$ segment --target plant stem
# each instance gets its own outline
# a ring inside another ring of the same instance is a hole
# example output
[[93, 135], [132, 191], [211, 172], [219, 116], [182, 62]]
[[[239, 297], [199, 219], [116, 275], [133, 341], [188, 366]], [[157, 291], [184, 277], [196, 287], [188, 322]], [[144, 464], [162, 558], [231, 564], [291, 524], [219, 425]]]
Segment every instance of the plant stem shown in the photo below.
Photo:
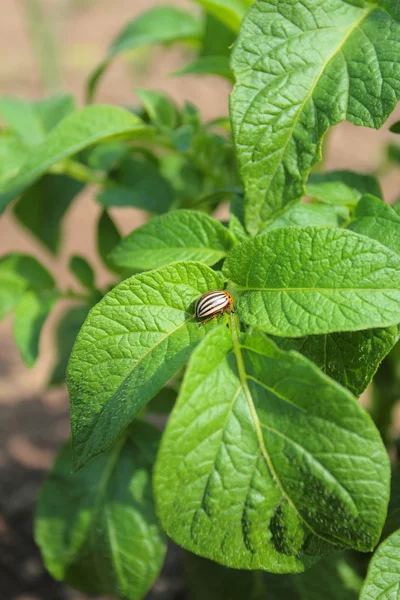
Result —
[[43, 87], [45, 92], [52, 93], [61, 87], [61, 71], [59, 49], [56, 40], [42, 4], [40, 0], [22, 0], [22, 6], [25, 12], [26, 19], [33, 49], [36, 55]]
[[49, 171], [58, 174], [64, 174], [83, 182], [98, 185], [104, 185], [107, 180], [107, 174], [104, 172], [91, 169], [85, 165], [71, 159], [65, 159], [52, 167]]

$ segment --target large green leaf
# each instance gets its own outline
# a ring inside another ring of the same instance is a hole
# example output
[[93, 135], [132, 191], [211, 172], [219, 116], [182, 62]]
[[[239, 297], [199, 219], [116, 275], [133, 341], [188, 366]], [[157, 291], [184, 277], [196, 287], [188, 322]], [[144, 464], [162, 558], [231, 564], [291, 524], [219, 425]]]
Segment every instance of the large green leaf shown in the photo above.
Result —
[[17, 253], [13, 253], [5, 256], [0, 259], [0, 320], [13, 310], [26, 292], [31, 291], [36, 292], [49, 291], [54, 289], [54, 280], [45, 268], [33, 257], [26, 255]]
[[35, 526], [35, 538], [40, 548], [47, 568], [55, 579], [62, 580], [79, 589], [98, 595], [110, 595], [126, 600], [141, 600], [160, 571], [165, 553], [165, 540], [156, 518], [151, 488], [151, 474], [160, 435], [155, 428], [143, 422], [136, 422], [131, 428], [128, 435], [110, 452], [94, 460], [79, 473], [71, 474], [71, 446], [68, 442], [59, 454], [53, 470], [44, 485], [37, 506]]
[[398, 600], [400, 597], [400, 530], [394, 533], [381, 544], [373, 556], [369, 566], [367, 576], [360, 596], [360, 600]]
[[203, 27], [201, 21], [189, 12], [170, 6], [159, 6], [141, 14], [127, 25], [113, 42], [105, 58], [92, 73], [88, 82], [87, 93], [88, 101], [92, 100], [101, 77], [114, 58], [122, 53], [145, 45], [164, 44], [169, 44], [174, 42], [200, 40], [203, 32]]
[[57, 253], [60, 245], [62, 220], [74, 199], [83, 190], [84, 184], [68, 176], [47, 174], [30, 187], [24, 191], [14, 208], [14, 214], [19, 222], [25, 227], [42, 243], [53, 253]]
[[383, 359], [398, 341], [400, 336], [399, 328], [395, 326], [387, 328], [343, 333], [334, 333], [317, 336], [309, 336], [301, 338], [274, 338], [279, 347], [285, 350], [296, 350], [314, 362], [322, 371], [348, 389], [357, 397], [364, 391], [372, 379]]
[[380, 198], [382, 198], [382, 193], [379, 182], [374, 176], [361, 174], [350, 171], [339, 171], [341, 170], [324, 173], [311, 173], [306, 186], [306, 194], [311, 197], [327, 204], [352, 206], [356, 205], [363, 195], [368, 193]]
[[234, 136], [240, 167], [246, 190], [246, 223], [251, 233], [256, 233], [266, 218], [302, 196], [309, 171], [320, 158], [322, 140], [328, 128], [346, 119], [354, 124], [378, 128], [386, 121], [400, 97], [400, 12], [397, 0], [383, 0], [380, 6], [366, 0], [287, 0], [257, 0], [244, 19], [232, 56], [231, 65], [236, 76], [237, 83], [231, 99], [231, 112]]
[[400, 255], [400, 217], [393, 209], [378, 198], [370, 195], [365, 195], [360, 201], [356, 208], [354, 215], [354, 220], [349, 224], [348, 228], [356, 232], [374, 239]]
[[13, 332], [15, 340], [18, 346], [25, 364], [30, 367], [34, 365], [39, 353], [39, 344], [42, 328], [54, 305], [57, 298], [57, 293], [53, 291], [43, 292], [27, 291], [15, 307], [15, 314]]
[[137, 270], [153, 269], [168, 263], [180, 260], [195, 260], [211, 266], [224, 258], [233, 245], [234, 241], [228, 230], [218, 221], [203, 213], [186, 210], [176, 211], [154, 218], [146, 224], [135, 230], [120, 242], [108, 257], [115, 266]]
[[203, 6], [206, 11], [213, 15], [235, 32], [239, 30], [242, 20], [248, 9], [255, 0], [196, 0], [194, 1]]
[[75, 469], [83, 466], [87, 460], [109, 449], [136, 414], [177, 371], [185, 364], [194, 348], [213, 324], [200, 328], [192, 317], [196, 299], [208, 290], [219, 289], [224, 285], [222, 277], [203, 264], [191, 262], [181, 262], [166, 266], [125, 280], [104, 297], [91, 311], [77, 339], [71, 357], [68, 370], [68, 384], [71, 401], [71, 418]]
[[157, 509], [164, 529], [172, 539], [190, 551], [234, 568], [265, 570], [278, 573], [302, 571], [313, 563], [317, 555], [334, 550], [333, 543], [369, 552], [377, 543], [384, 523], [389, 495], [390, 463], [381, 439], [371, 419], [349, 392], [324, 375], [309, 361], [297, 353], [280, 351], [262, 332], [239, 338], [236, 317], [231, 317], [232, 334], [223, 326], [211, 332], [193, 354], [178, 401], [171, 416], [162, 440], [155, 471], [155, 489]]
[[343, 229], [319, 227], [289, 227], [275, 230], [235, 246], [228, 256], [224, 266], [224, 274], [237, 285], [240, 296], [237, 307], [241, 317], [247, 324], [258, 327], [274, 335], [289, 337], [301, 337], [306, 335], [366, 329], [396, 325], [400, 322], [400, 257], [374, 240]]
[[61, 94], [43, 100], [33, 101], [10, 97], [4, 97], [0, 98], [0, 116], [7, 124], [20, 138], [23, 142], [29, 146], [34, 146], [42, 142], [45, 138], [47, 133], [60, 121], [75, 110], [75, 100], [71, 95]]
[[3, 193], [27, 184], [41, 176], [52, 166], [63, 159], [76, 154], [81, 150], [98, 142], [119, 136], [133, 137], [139, 133], [143, 133], [145, 125], [140, 119], [126, 110], [117, 107], [97, 105], [88, 107], [76, 112], [62, 120], [48, 135], [42, 143], [32, 149], [28, 158], [22, 166], [18, 175], [7, 182], [1, 191]]
[[338, 227], [349, 218], [349, 210], [344, 206], [329, 206], [322, 204], [304, 204], [300, 203], [289, 207], [278, 216], [268, 221], [262, 229], [261, 233], [265, 233], [274, 229], [292, 226], [305, 226], [309, 225], [316, 226], [325, 226]]
[[362, 581], [347, 557], [340, 555], [324, 558], [315, 566], [304, 573], [293, 575], [275, 575], [263, 572], [230, 569], [213, 562], [188, 553], [186, 559], [186, 578], [190, 593], [190, 600], [241, 600], [245, 599], [259, 600], [358, 600]]

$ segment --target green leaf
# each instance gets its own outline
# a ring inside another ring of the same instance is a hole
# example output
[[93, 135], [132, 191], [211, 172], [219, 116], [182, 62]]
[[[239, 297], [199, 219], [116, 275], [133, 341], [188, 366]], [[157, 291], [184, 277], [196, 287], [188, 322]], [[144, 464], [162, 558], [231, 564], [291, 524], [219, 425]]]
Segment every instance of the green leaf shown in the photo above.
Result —
[[152, 122], [159, 127], [165, 127], [173, 129], [177, 126], [179, 116], [177, 108], [174, 102], [164, 94], [154, 91], [149, 90], [135, 89], [136, 93], [141, 101], [147, 114]]
[[365, 195], [360, 201], [356, 208], [352, 222], [348, 225], [348, 229], [376, 240], [400, 255], [400, 217], [393, 209], [378, 198], [370, 195]]
[[348, 389], [357, 397], [365, 390], [375, 374], [381, 362], [399, 340], [400, 334], [398, 326], [382, 329], [376, 329], [344, 333], [333, 333], [320, 336], [309, 336], [301, 338], [273, 338], [279, 347], [285, 350], [296, 350], [315, 363], [323, 372]]
[[53, 253], [57, 253], [60, 245], [61, 232], [60, 232], [62, 220], [74, 199], [84, 189], [84, 184], [70, 177], [62, 175], [45, 175], [30, 187], [26, 189], [14, 207], [14, 214], [18, 221], [25, 227], [42, 243]]
[[115, 206], [134, 206], [155, 214], [163, 213], [170, 209], [172, 203], [174, 198], [174, 192], [170, 183], [163, 175], [160, 171], [159, 165], [152, 160], [145, 157], [135, 156], [137, 157], [127, 157], [120, 163], [114, 186], [107, 187], [97, 196], [98, 200], [103, 207], [107, 208]]
[[389, 144], [387, 147], [387, 154], [390, 161], [396, 164], [400, 163], [400, 146], [399, 146], [395, 144]]
[[135, 415], [186, 362], [194, 348], [213, 324], [200, 328], [192, 316], [195, 302], [206, 291], [223, 288], [224, 279], [208, 267], [199, 263], [181, 262], [129, 278], [117, 286], [92, 309], [76, 341], [69, 364], [68, 373], [68, 384], [71, 401], [71, 421], [73, 437], [74, 468], [78, 469], [91, 458], [109, 449], [121, 433], [131, 422]]
[[51, 291], [38, 293], [34, 291], [27, 291], [22, 297], [15, 308], [15, 314], [13, 332], [16, 343], [19, 348], [22, 357], [25, 363], [28, 367], [32, 367], [36, 362], [39, 352], [39, 341], [42, 328], [54, 305], [57, 298], [57, 294]]
[[202, 5], [204, 9], [223, 23], [235, 32], [239, 30], [243, 18], [248, 8], [250, 7], [254, 0], [195, 0], [198, 4]]
[[154, 218], [144, 225], [134, 230], [118, 244], [108, 257], [115, 266], [136, 270], [149, 270], [178, 260], [191, 260], [198, 261], [211, 266], [224, 258], [233, 245], [233, 239], [228, 230], [217, 220], [203, 213], [186, 210], [179, 210]]
[[231, 100], [231, 116], [239, 163], [246, 192], [246, 224], [250, 233], [257, 233], [265, 220], [285, 206], [299, 199], [304, 193], [304, 186], [311, 168], [320, 159], [322, 140], [328, 128], [346, 119], [354, 124], [377, 128], [381, 127], [395, 107], [400, 97], [400, 61], [398, 52], [400, 41], [400, 16], [396, 0], [384, 0], [382, 8], [365, 0], [350, 1], [346, 0], [308, 0], [304, 2], [282, 2], [278, 0], [257, 0], [244, 19], [232, 56], [231, 64], [236, 78], [236, 84]]
[[189, 12], [174, 7], [160, 6], [143, 13], [139, 17], [128, 23], [121, 33], [114, 40], [105, 58], [91, 74], [87, 88], [87, 97], [89, 102], [93, 100], [100, 79], [114, 58], [125, 51], [132, 50], [141, 46], [159, 44], [168, 44], [176, 42], [199, 40], [203, 34], [201, 21]]
[[19, 174], [8, 182], [0, 191], [4, 193], [33, 181], [42, 175], [51, 167], [63, 159], [74, 155], [80, 151], [98, 142], [118, 136], [133, 137], [139, 133], [143, 133], [145, 126], [141, 120], [126, 110], [117, 107], [97, 105], [84, 108], [67, 117], [56, 127], [52, 130], [41, 144], [31, 149], [30, 156], [22, 166]]
[[[29, 154], [29, 149], [16, 137], [7, 133], [0, 132], [0, 182], [3, 186], [6, 181], [10, 179], [16, 175]], [[0, 201], [0, 211], [1, 213], [5, 206], [5, 201]]]
[[237, 285], [241, 293], [237, 307], [242, 320], [249, 325], [258, 327], [271, 334], [286, 337], [301, 337], [306, 335], [359, 330], [396, 325], [400, 322], [400, 257], [374, 240], [343, 229], [316, 227], [291, 227], [276, 230], [235, 246], [224, 263], [224, 275]]
[[69, 267], [70, 271], [74, 274], [77, 279], [82, 285], [90, 290], [95, 289], [95, 275], [93, 270], [91, 266], [85, 258], [81, 256], [75, 255], [70, 258]]
[[132, 425], [128, 435], [110, 452], [94, 460], [78, 474], [71, 474], [71, 446], [68, 442], [60, 451], [52, 471], [44, 485], [37, 505], [35, 525], [35, 539], [41, 550], [45, 565], [55, 579], [62, 580], [80, 590], [99, 595], [110, 595], [128, 600], [141, 600], [151, 586], [162, 566], [166, 547], [165, 538], [157, 521], [151, 489], [151, 473], [159, 441], [159, 434], [153, 426], [139, 421]]
[[231, 48], [236, 38], [236, 34], [219, 20], [210, 14], [206, 14], [204, 35], [202, 41], [202, 45], [200, 53], [200, 56], [222, 56], [229, 57], [231, 52]]
[[246, 231], [244, 221], [244, 201], [243, 197], [238, 195], [234, 195], [231, 201], [230, 206], [230, 211], [229, 230], [235, 238], [239, 241], [245, 240], [249, 237]]
[[319, 554], [336, 551], [332, 543], [367, 551], [373, 549], [379, 538], [387, 510], [390, 472], [388, 456], [372, 420], [349, 392], [324, 375], [309, 361], [297, 353], [282, 352], [262, 333], [239, 337], [236, 317], [231, 317], [231, 334], [223, 325], [211, 332], [193, 354], [176, 404], [163, 437], [155, 469], [155, 492], [158, 515], [167, 534], [186, 549], [230, 567], [245, 569], [261, 569], [276, 573], [299, 572], [310, 566]]
[[157, 393], [155, 397], [151, 400], [147, 406], [147, 412], [152, 413], [163, 415], [166, 415], [170, 413], [176, 401], [177, 395], [176, 391], [169, 387], [164, 387]]
[[396, 134], [400, 134], [400, 121], [397, 121], [390, 126], [389, 131]]
[[321, 174], [317, 173], [311, 173], [306, 186], [306, 194], [312, 198], [328, 204], [339, 205], [355, 206], [364, 194], [371, 194], [382, 199], [382, 191], [378, 180], [373, 176], [360, 174], [349, 171], [333, 171]]
[[228, 79], [229, 81], [233, 81], [233, 74], [230, 68], [229, 62], [229, 58], [225, 56], [202, 56], [172, 74], [176, 76], [181, 76], [189, 74], [196, 75], [216, 75]]
[[0, 320], [15, 308], [26, 292], [31, 291], [38, 292], [54, 290], [54, 280], [45, 268], [33, 257], [27, 255], [16, 253], [5, 255], [0, 260]]
[[49, 382], [49, 386], [56, 386], [64, 384], [66, 379], [66, 373], [68, 361], [76, 338], [88, 314], [90, 308], [87, 304], [75, 307], [72, 307], [65, 312], [58, 324], [56, 334], [56, 345], [57, 361], [52, 371]]
[[358, 600], [362, 581], [346, 556], [334, 556], [323, 559], [314, 567], [304, 573], [293, 576], [289, 575], [278, 575], [257, 571], [247, 571], [230, 569], [213, 562], [188, 553], [186, 560], [186, 577], [191, 600], [242, 600], [247, 597], [253, 600], [316, 600]]
[[115, 267], [109, 262], [108, 256], [110, 253], [117, 245], [121, 241], [122, 237], [114, 222], [107, 211], [105, 209], [101, 214], [97, 228], [97, 249], [100, 257], [107, 268], [112, 271], [115, 271]]
[[56, 124], [75, 110], [75, 100], [71, 95], [63, 94], [37, 101], [26, 100], [10, 97], [4, 97], [0, 98], [0, 116], [8, 125], [20, 138], [27, 146], [34, 146], [40, 144], [45, 139], [46, 135]]
[[400, 529], [400, 466], [396, 465], [392, 470], [391, 485], [391, 492], [387, 518], [384, 528], [381, 541], [385, 539], [397, 530]]
[[262, 229], [261, 233], [265, 233], [274, 229], [285, 227], [300, 226], [323, 226], [338, 227], [344, 222], [349, 219], [350, 214], [348, 210], [345, 206], [329, 206], [321, 204], [296, 204], [289, 207], [273, 220], [268, 221]]
[[400, 561], [400, 530], [394, 533], [382, 543], [372, 557], [361, 593], [360, 600], [398, 600], [400, 591], [400, 571], [399, 567]]

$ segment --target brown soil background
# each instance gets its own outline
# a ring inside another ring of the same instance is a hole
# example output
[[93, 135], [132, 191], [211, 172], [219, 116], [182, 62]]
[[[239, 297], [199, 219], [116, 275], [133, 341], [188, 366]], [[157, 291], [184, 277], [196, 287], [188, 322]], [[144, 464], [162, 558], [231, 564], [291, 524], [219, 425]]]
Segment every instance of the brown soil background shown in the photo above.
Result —
[[[34, 370], [28, 370], [23, 364], [12, 340], [12, 321], [9, 317], [0, 326], [0, 596], [4, 600], [80, 600], [88, 597], [53, 582], [45, 572], [38, 552], [32, 540], [32, 511], [37, 492], [58, 447], [69, 434], [68, 397], [64, 389], [46, 391], [46, 382], [53, 358], [53, 329], [61, 310], [57, 310], [47, 324], [42, 339], [40, 358]], [[186, 49], [156, 49], [135, 59], [121, 59], [116, 61], [104, 78], [97, 97], [98, 102], [116, 104], [131, 104], [135, 102], [135, 86], [167, 91], [179, 104], [188, 99], [199, 106], [205, 120], [227, 114], [229, 86], [215, 78], [172, 78], [168, 75], [186, 61], [191, 52]], [[112, 0], [90, 0], [70, 13], [68, 21], [58, 24], [62, 31], [62, 45], [65, 89], [74, 93], [82, 103], [85, 78], [103, 54], [112, 38], [128, 20], [154, 5], [171, 4], [197, 10], [193, 4], [184, 0]], [[0, 219], [0, 255], [12, 251], [31, 253], [42, 260], [57, 276], [60, 286], [65, 289], [76, 286], [67, 270], [68, 258], [75, 253], [85, 255], [98, 269], [98, 284], [103, 285], [110, 279], [95, 257], [94, 226], [99, 214], [92, 189], [87, 189], [74, 204], [64, 223], [64, 246], [60, 257], [54, 259], [7, 215]], [[23, 0], [2, 0], [0, 27], [0, 94], [36, 98], [43, 95], [38, 68], [27, 33], [27, 26], [22, 7]], [[397, 137], [387, 131], [389, 124], [400, 118], [399, 108], [380, 132], [345, 124], [334, 128], [329, 143], [326, 170], [344, 168], [367, 172], [376, 168], [380, 163], [383, 147], [389, 140], [395, 141]], [[182, 582], [173, 562], [169, 561], [163, 575], [155, 586], [150, 598], [182, 598]], [[144, 215], [135, 209], [118, 209], [112, 214], [125, 233], [143, 222]], [[386, 199], [390, 203], [400, 196], [400, 170], [392, 172], [381, 179]], [[46, 8], [57, 19], [60, 0], [46, 0]]]

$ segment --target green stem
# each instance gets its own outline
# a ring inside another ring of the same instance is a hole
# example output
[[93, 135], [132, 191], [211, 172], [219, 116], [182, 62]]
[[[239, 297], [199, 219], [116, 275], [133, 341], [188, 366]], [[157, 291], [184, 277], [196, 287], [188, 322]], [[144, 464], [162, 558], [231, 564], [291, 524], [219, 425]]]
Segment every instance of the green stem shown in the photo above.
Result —
[[59, 48], [44, 9], [40, 0], [22, 0], [22, 7], [24, 9], [32, 46], [36, 55], [43, 87], [45, 92], [52, 93], [61, 87], [61, 63], [59, 55]]
[[94, 170], [78, 162], [71, 159], [65, 159], [49, 169], [50, 173], [64, 174], [83, 182], [98, 185], [104, 185], [107, 180], [107, 174], [101, 171]]

